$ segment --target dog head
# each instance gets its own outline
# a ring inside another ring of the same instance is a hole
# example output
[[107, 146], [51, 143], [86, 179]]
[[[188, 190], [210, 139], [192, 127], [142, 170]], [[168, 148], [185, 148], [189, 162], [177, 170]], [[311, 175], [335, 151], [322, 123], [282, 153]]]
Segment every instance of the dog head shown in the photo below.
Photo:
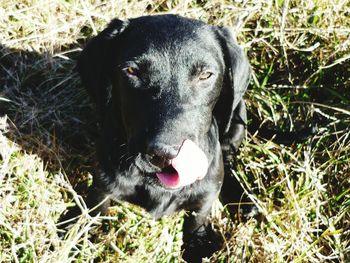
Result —
[[[181, 158], [187, 158], [193, 162], [192, 157], [198, 159], [198, 166], [205, 166], [205, 157], [208, 161], [208, 133], [214, 119], [218, 122], [220, 136], [225, 136], [230, 127], [234, 110], [241, 99], [247, 87], [250, 74], [249, 64], [242, 50], [235, 42], [230, 32], [227, 28], [208, 25], [202, 22], [173, 15], [141, 17], [124, 21], [114, 19], [104, 31], [91, 40], [83, 51], [78, 62], [78, 70], [85, 86], [96, 104], [102, 121], [104, 118], [107, 105], [111, 105], [113, 117], [118, 125], [118, 137], [126, 143], [131, 154], [142, 154], [161, 177], [160, 170], [172, 165], [177, 171], [182, 163]], [[201, 177], [205, 169], [197, 174], [197, 179]]]

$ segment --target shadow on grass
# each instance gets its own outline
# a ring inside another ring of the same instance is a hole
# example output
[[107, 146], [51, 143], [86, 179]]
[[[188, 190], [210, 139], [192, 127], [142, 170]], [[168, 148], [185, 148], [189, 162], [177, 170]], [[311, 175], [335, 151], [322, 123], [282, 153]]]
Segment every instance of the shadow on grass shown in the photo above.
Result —
[[70, 47], [68, 51], [59, 53], [54, 56], [21, 50], [16, 50], [0, 45], [0, 116], [7, 115], [9, 119], [8, 138], [22, 147], [24, 151], [38, 155], [44, 162], [49, 172], [64, 172], [78, 192], [85, 192], [86, 188], [87, 173], [92, 171], [94, 159], [94, 142], [98, 133], [94, 114], [88, 97], [81, 85], [79, 78], [75, 71], [75, 60], [80, 50], [75, 47]]

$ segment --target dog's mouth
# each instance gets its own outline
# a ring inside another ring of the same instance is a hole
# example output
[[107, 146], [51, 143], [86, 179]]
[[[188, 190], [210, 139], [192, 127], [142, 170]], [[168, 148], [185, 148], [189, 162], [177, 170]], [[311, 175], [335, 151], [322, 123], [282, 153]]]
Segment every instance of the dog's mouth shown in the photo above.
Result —
[[178, 188], [178, 187], [180, 183], [180, 178], [178, 172], [171, 166], [167, 166], [169, 167], [165, 167], [161, 172], [156, 173], [156, 175], [163, 185], [164, 185], [169, 188]]
[[178, 154], [175, 158], [171, 160], [171, 165], [164, 168], [159, 172], [156, 173], [156, 175], [160, 181], [164, 186], [168, 188], [175, 189], [192, 184], [196, 181], [204, 178], [208, 170], [208, 160], [204, 152], [192, 141], [187, 139], [183, 143], [179, 150]]

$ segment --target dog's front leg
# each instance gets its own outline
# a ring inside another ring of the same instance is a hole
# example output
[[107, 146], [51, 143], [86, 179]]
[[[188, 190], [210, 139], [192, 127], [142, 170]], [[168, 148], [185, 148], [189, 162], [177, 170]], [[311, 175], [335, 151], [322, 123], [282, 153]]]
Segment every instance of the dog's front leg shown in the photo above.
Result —
[[109, 195], [105, 189], [98, 184], [97, 183], [93, 183], [89, 188], [86, 200], [86, 204], [89, 210], [90, 210], [89, 214], [93, 216], [97, 215], [99, 213], [103, 215], [107, 214], [108, 208], [110, 205], [110, 199]]
[[216, 195], [214, 197], [207, 199], [201, 201], [201, 205], [200, 209], [196, 209], [196, 211], [188, 212], [185, 217], [184, 221], [183, 234], [183, 251], [184, 249], [183, 259], [190, 263], [201, 262], [203, 257], [209, 257], [216, 251], [221, 248], [222, 244], [222, 239], [220, 235], [214, 231], [212, 227], [209, 222], [208, 218], [210, 214], [212, 205], [216, 198]]

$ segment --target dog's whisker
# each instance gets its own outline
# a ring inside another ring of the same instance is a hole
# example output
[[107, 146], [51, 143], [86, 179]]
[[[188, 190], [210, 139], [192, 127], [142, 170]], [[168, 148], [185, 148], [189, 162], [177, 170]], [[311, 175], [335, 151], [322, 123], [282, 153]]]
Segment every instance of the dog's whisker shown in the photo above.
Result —
[[136, 157], [136, 155], [132, 155], [130, 156], [127, 158], [126, 158], [125, 162], [127, 163], [131, 161], [132, 159]]
[[125, 158], [127, 155], [127, 153], [123, 154], [121, 157], [120, 155], [119, 161], [122, 161], [124, 158], [125, 160]]
[[121, 155], [118, 161], [118, 169], [121, 169], [122, 165], [123, 164], [125, 159], [126, 159], [127, 153], [126, 153], [122, 155]]

